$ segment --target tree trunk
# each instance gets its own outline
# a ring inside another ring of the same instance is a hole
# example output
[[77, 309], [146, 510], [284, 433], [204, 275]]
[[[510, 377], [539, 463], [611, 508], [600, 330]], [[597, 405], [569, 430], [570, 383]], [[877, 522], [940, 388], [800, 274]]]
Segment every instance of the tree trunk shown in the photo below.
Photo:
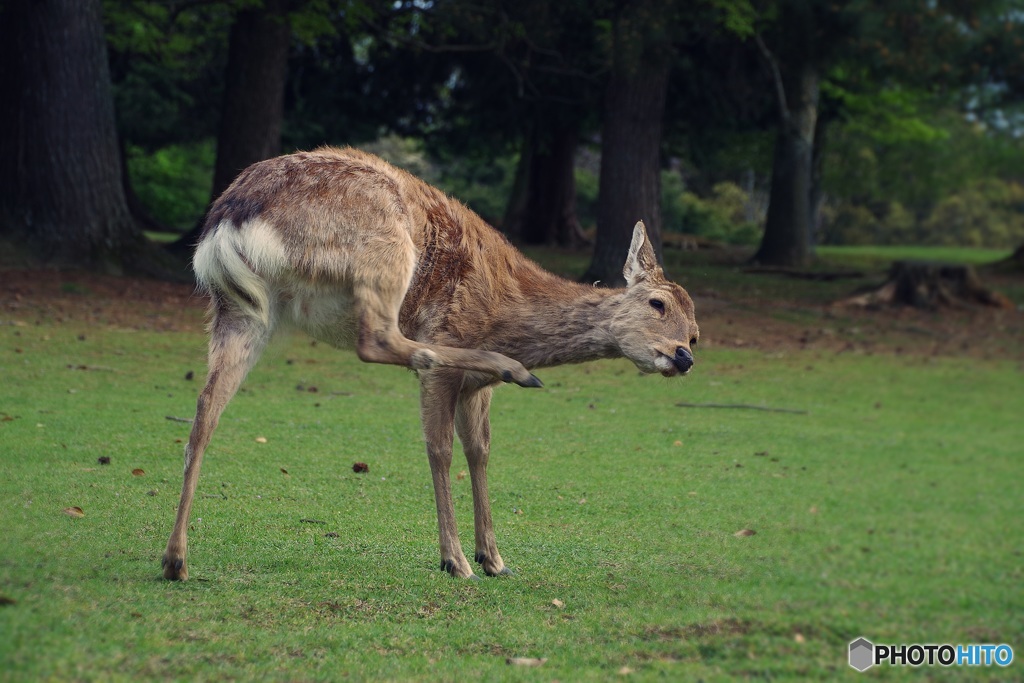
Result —
[[27, 246], [30, 252], [49, 263], [120, 272], [124, 263], [138, 265], [139, 253], [145, 249], [145, 240], [131, 219], [124, 193], [100, 0], [48, 0], [44, 1], [7, 3], [0, 11], [0, 89], [8, 94], [0, 105], [0, 233]]
[[528, 195], [529, 172], [532, 165], [533, 145], [533, 131], [529, 130], [525, 133], [521, 144], [520, 155], [517, 165], [512, 188], [501, 227], [506, 236], [513, 242], [521, 242]]
[[765, 265], [796, 267], [806, 265], [810, 259], [811, 201], [814, 136], [816, 124], [819, 93], [819, 77], [816, 69], [810, 64], [802, 64], [794, 69], [791, 77], [785, 77], [777, 84], [780, 95], [780, 123], [775, 145], [768, 212], [763, 240], [752, 261]]
[[813, 252], [822, 230], [822, 222], [821, 211], [825, 201], [824, 182], [824, 164], [829, 117], [824, 115], [819, 111], [814, 128], [809, 198], [809, 250]]
[[[211, 200], [217, 198], [242, 170], [256, 162], [276, 156], [281, 153], [281, 134], [291, 32], [288, 21], [286, 0], [264, 0], [261, 6], [239, 11], [230, 32], [227, 64], [225, 70], [225, 86], [217, 144]], [[198, 239], [201, 229], [201, 223], [170, 246], [173, 252], [190, 253]]]
[[535, 147], [531, 155], [527, 181], [528, 190], [520, 235], [522, 242], [529, 244], [557, 244], [561, 246], [578, 246], [580, 230], [576, 213], [576, 193], [574, 167], [577, 133], [575, 126], [563, 126], [546, 136], [534, 135]]
[[288, 23], [285, 0], [264, 0], [262, 7], [240, 11], [231, 29], [220, 130], [218, 137], [212, 196], [218, 197], [242, 170], [254, 163], [281, 154], [281, 132], [291, 30]]
[[635, 223], [643, 219], [660, 263], [661, 258], [660, 153], [662, 126], [669, 69], [669, 52], [665, 45], [650, 42], [649, 35], [659, 33], [647, 29], [658, 22], [658, 3], [643, 3], [617, 19], [615, 23], [612, 70], [605, 94], [595, 246], [591, 264], [582, 279], [586, 281], [600, 281], [603, 286], [622, 286], [625, 282], [622, 271]]

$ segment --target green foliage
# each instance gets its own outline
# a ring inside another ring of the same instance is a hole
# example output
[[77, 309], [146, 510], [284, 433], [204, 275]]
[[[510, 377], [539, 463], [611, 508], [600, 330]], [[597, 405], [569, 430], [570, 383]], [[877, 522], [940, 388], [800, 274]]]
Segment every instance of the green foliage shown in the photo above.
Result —
[[920, 91], [897, 86], [880, 88], [867, 93], [857, 92], [842, 85], [847, 75], [843, 73], [843, 68], [837, 68], [832, 75], [832, 79], [826, 79], [821, 85], [821, 96], [831, 99], [834, 106], [841, 106], [847, 133], [868, 139], [880, 145], [906, 144], [930, 144], [943, 142], [949, 138], [950, 133], [927, 116], [934, 108], [934, 95]]
[[103, 0], [104, 22], [108, 44], [119, 133], [129, 144], [140, 145], [152, 150], [175, 144], [188, 144], [214, 134], [220, 105], [223, 72], [229, 31], [237, 2], [170, 3], [147, 0]]
[[511, 156], [492, 158], [459, 157], [440, 154], [430, 156], [421, 140], [393, 135], [387, 135], [360, 147], [383, 158], [444, 191], [456, 199], [466, 204], [492, 225], [500, 225], [514, 178], [516, 159]]
[[450, 159], [442, 166], [438, 186], [452, 196], [469, 206], [490, 224], [499, 225], [503, 219], [515, 176], [517, 159], [510, 154], [489, 159]]
[[741, 38], [750, 38], [756, 33], [755, 25], [758, 19], [758, 12], [749, 0], [710, 0], [710, 5], [720, 13], [719, 20], [723, 28], [734, 35]]
[[873, 207], [847, 202], [826, 209], [824, 219], [825, 229], [821, 240], [826, 244], [861, 245], [883, 245], [914, 244], [946, 246], [994, 247], [1009, 248], [1024, 242], [1024, 185], [991, 178], [971, 183], [941, 199], [920, 220], [898, 201], [877, 204]]
[[662, 204], [663, 222], [667, 230], [697, 235], [729, 244], [754, 245], [760, 237], [760, 230], [757, 225], [746, 220], [749, 198], [746, 192], [734, 183], [722, 182], [715, 185], [709, 198], [705, 199], [687, 190], [679, 173], [662, 172]]
[[[0, 511], [7, 541], [0, 567], [0, 661], [9, 680], [617, 680], [624, 666], [641, 680], [824, 680], [847, 676], [846, 643], [860, 634], [887, 642], [1021, 642], [1024, 605], [1019, 557], [1022, 465], [1015, 422], [1024, 408], [1016, 365], [967, 357], [945, 360], [833, 353], [700, 350], [698, 370], [683, 381], [641, 376], [624, 360], [547, 370], [543, 392], [500, 388], [494, 400], [490, 485], [499, 546], [517, 576], [473, 582], [452, 580], [438, 570], [434, 506], [418, 423], [417, 382], [398, 368], [361, 364], [353, 356], [290, 337], [268, 352], [225, 413], [204, 464], [190, 534], [191, 581], [176, 585], [159, 580], [159, 558], [172, 523], [188, 426], [164, 417], [191, 415], [198, 387], [184, 372], [200, 372], [205, 350], [198, 302], [188, 332], [133, 330], [67, 321], [2, 327], [2, 344], [11, 356], [1, 388]], [[807, 415], [675, 407], [683, 394], [687, 402], [741, 403], [808, 410]], [[464, 543], [472, 548], [470, 480], [451, 477]], [[950, 680], [1005, 679], [1007, 669], [942, 670]], [[512, 656], [547, 658], [536, 672], [508, 666]], [[921, 671], [880, 670], [882, 677], [914, 679]], [[371, 465], [366, 476], [350, 471], [355, 460]], [[84, 509], [81, 519], [61, 514], [70, 505]]]
[[972, 183], [954, 194], [944, 198], [937, 204], [922, 225], [924, 242], [932, 244], [999, 247], [1010, 247], [1024, 243], [1024, 186], [1018, 183], [1008, 182], [993, 178]]
[[137, 146], [129, 146], [127, 158], [128, 171], [134, 190], [151, 215], [161, 223], [170, 227], [186, 230], [192, 227], [204, 215], [210, 196], [215, 151], [212, 139], [188, 145], [175, 145], [148, 152]]
[[586, 168], [577, 167], [574, 172], [577, 195], [577, 216], [581, 225], [585, 227], [591, 227], [596, 225], [599, 188], [599, 178], [598, 174]]

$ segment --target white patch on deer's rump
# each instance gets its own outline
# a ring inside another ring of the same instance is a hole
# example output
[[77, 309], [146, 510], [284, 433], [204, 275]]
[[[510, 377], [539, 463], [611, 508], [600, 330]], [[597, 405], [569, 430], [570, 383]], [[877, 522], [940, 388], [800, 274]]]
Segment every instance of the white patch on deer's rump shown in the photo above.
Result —
[[203, 238], [197, 248], [193, 258], [193, 268], [200, 284], [209, 289], [215, 289], [232, 299], [244, 310], [264, 323], [269, 325], [271, 282], [279, 277], [289, 267], [285, 247], [273, 226], [260, 219], [254, 219], [237, 228], [229, 221], [223, 221]]

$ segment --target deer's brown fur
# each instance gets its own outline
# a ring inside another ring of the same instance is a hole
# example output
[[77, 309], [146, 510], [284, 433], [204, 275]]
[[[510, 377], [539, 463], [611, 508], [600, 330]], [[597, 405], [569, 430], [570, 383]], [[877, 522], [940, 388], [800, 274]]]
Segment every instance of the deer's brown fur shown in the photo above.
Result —
[[184, 482], [175, 525], [162, 560], [166, 579], [187, 579], [186, 532], [202, 457], [221, 414], [277, 326], [287, 322], [334, 346], [354, 348], [363, 361], [401, 365], [417, 370], [421, 385], [421, 415], [437, 505], [442, 568], [459, 577], [474, 575], [459, 545], [449, 482], [454, 433], [458, 434], [468, 461], [474, 500], [476, 558], [488, 575], [508, 573], [494, 540], [485, 475], [490, 443], [488, 414], [493, 386], [502, 381], [541, 386], [529, 369], [625, 355], [642, 370], [671, 376], [688, 372], [693, 363], [690, 347], [698, 338], [693, 303], [683, 288], [664, 279], [641, 222], [637, 224], [624, 270], [628, 286], [616, 291], [561, 280], [527, 259], [468, 208], [405, 172], [359, 150], [326, 148], [260, 162], [246, 169], [212, 207], [193, 261], [198, 280], [211, 296], [209, 372], [186, 449]]

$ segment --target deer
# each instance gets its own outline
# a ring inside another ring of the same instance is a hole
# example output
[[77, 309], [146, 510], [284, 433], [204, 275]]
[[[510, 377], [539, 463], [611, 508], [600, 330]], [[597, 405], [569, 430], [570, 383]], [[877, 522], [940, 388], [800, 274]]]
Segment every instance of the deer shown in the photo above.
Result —
[[511, 575], [497, 548], [486, 478], [490, 449], [489, 409], [494, 388], [505, 382], [536, 389], [542, 386], [533, 369], [606, 358], [627, 357], [642, 372], [674, 377], [688, 374], [695, 363], [691, 352], [699, 337], [693, 301], [684, 288], [666, 279], [642, 221], [635, 225], [623, 270], [625, 288], [605, 288], [566, 280], [542, 269], [469, 208], [407, 172], [371, 154], [351, 148], [322, 148], [257, 162], [243, 171], [209, 209], [192, 261], [198, 286], [209, 296], [208, 371], [184, 454], [184, 478], [174, 525], [162, 559], [163, 578], [187, 581], [187, 531], [202, 460], [222, 413], [276, 330], [287, 324], [334, 348], [353, 349], [361, 361], [407, 367], [418, 375], [422, 427], [432, 479], [438, 524], [441, 569], [458, 578], [478, 578], [463, 552], [456, 525], [450, 478], [455, 434], [462, 444], [471, 479], [476, 561], [487, 576]]

